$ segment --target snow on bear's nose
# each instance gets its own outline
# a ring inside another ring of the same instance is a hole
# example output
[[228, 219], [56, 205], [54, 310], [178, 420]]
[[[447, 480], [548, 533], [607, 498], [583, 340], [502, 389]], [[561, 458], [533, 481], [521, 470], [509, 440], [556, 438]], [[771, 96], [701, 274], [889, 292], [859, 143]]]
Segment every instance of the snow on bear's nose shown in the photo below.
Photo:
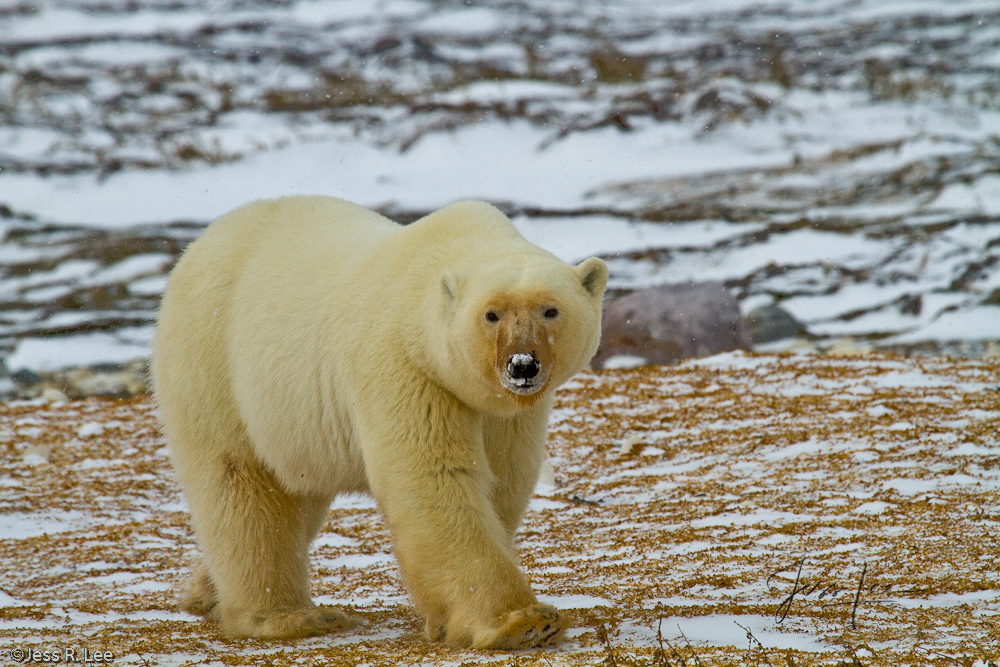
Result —
[[531, 380], [537, 376], [541, 368], [540, 363], [533, 353], [529, 354], [525, 353], [519, 353], [511, 356], [508, 361], [507, 368], [509, 374], [512, 380], [517, 384], [522, 386], [531, 384]]

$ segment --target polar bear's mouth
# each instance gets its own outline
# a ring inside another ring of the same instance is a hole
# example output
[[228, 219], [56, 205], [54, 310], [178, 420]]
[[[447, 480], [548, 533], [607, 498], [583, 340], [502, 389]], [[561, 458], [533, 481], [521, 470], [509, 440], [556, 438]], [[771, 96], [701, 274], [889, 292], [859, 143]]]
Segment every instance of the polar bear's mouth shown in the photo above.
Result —
[[537, 392], [542, 388], [546, 380], [541, 364], [534, 353], [518, 353], [510, 356], [505, 366], [500, 379], [504, 387], [513, 393], [520, 395], [529, 395]]
[[534, 381], [510, 378], [503, 375], [501, 382], [506, 389], [516, 394], [523, 395], [529, 395], [534, 393], [540, 389], [542, 384]]

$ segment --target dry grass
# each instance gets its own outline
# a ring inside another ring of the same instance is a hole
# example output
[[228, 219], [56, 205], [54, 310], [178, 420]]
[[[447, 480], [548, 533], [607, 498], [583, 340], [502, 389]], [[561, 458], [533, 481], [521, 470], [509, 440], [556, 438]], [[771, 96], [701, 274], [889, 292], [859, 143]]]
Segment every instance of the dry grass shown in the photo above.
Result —
[[[522, 560], [536, 590], [573, 609], [578, 625], [559, 649], [510, 655], [461, 651], [419, 640], [420, 621], [401, 589], [388, 535], [375, 510], [363, 503], [338, 503], [313, 553], [313, 588], [325, 603], [342, 603], [367, 623], [349, 634], [289, 643], [226, 640], [211, 625], [176, 611], [173, 603], [195, 546], [149, 398], [0, 405], [0, 580], [0, 647], [112, 649], [119, 664], [268, 664], [393, 665], [397, 664], [626, 665], [996, 665], [1000, 660], [1000, 362], [933, 359], [736, 356], [697, 364], [582, 374], [560, 392], [548, 443], [558, 486], [535, 503], [520, 534]], [[700, 636], [690, 621], [715, 615], [714, 637]]]

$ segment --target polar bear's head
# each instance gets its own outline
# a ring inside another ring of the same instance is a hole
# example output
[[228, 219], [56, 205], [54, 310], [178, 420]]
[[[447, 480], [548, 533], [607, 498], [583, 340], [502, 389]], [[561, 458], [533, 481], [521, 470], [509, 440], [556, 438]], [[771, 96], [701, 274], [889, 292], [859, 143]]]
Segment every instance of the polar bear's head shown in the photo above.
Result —
[[462, 271], [444, 270], [440, 280], [441, 311], [446, 328], [447, 355], [438, 359], [451, 367], [438, 369], [449, 389], [469, 405], [493, 414], [504, 414], [535, 405], [539, 399], [586, 366], [595, 352], [600, 339], [601, 302], [608, 277], [607, 266], [599, 258], [589, 258], [574, 268], [539, 249], [539, 252], [493, 259]]

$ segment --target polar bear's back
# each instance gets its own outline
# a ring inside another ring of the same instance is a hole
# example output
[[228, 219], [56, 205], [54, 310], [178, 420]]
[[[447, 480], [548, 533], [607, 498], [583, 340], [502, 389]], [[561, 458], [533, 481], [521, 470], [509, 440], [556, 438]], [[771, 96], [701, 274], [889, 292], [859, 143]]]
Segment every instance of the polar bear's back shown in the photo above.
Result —
[[[198, 242], [198, 246], [215, 246], [217, 241], [230, 245], [235, 241], [242, 246], [236, 254], [246, 261], [263, 254], [271, 264], [280, 264], [283, 256], [294, 253], [292, 261], [300, 265], [303, 250], [308, 254], [320, 253], [330, 261], [344, 261], [355, 255], [366, 246], [400, 229], [398, 224], [365, 208], [340, 199], [320, 196], [297, 196], [253, 202], [228, 213], [212, 224]], [[213, 257], [219, 257], [219, 248], [212, 247], [209, 251]]]
[[[160, 364], [154, 375], [170, 376], [173, 369], [192, 365], [184, 359], [194, 355], [204, 357], [205, 367], [220, 365], [228, 354], [221, 348], [230, 332], [240, 330], [243, 319], [255, 316], [246, 309], [266, 309], [265, 322], [298, 305], [318, 303], [309, 299], [318, 293], [330, 300], [338, 275], [350, 280], [352, 264], [364, 261], [364, 255], [377, 251], [380, 242], [403, 228], [390, 220], [354, 204], [329, 197], [292, 197], [250, 203], [219, 218], [186, 251], [171, 275], [160, 312], [154, 357], [169, 357], [170, 364]], [[175, 346], [186, 348], [184, 358], [175, 357]]]

